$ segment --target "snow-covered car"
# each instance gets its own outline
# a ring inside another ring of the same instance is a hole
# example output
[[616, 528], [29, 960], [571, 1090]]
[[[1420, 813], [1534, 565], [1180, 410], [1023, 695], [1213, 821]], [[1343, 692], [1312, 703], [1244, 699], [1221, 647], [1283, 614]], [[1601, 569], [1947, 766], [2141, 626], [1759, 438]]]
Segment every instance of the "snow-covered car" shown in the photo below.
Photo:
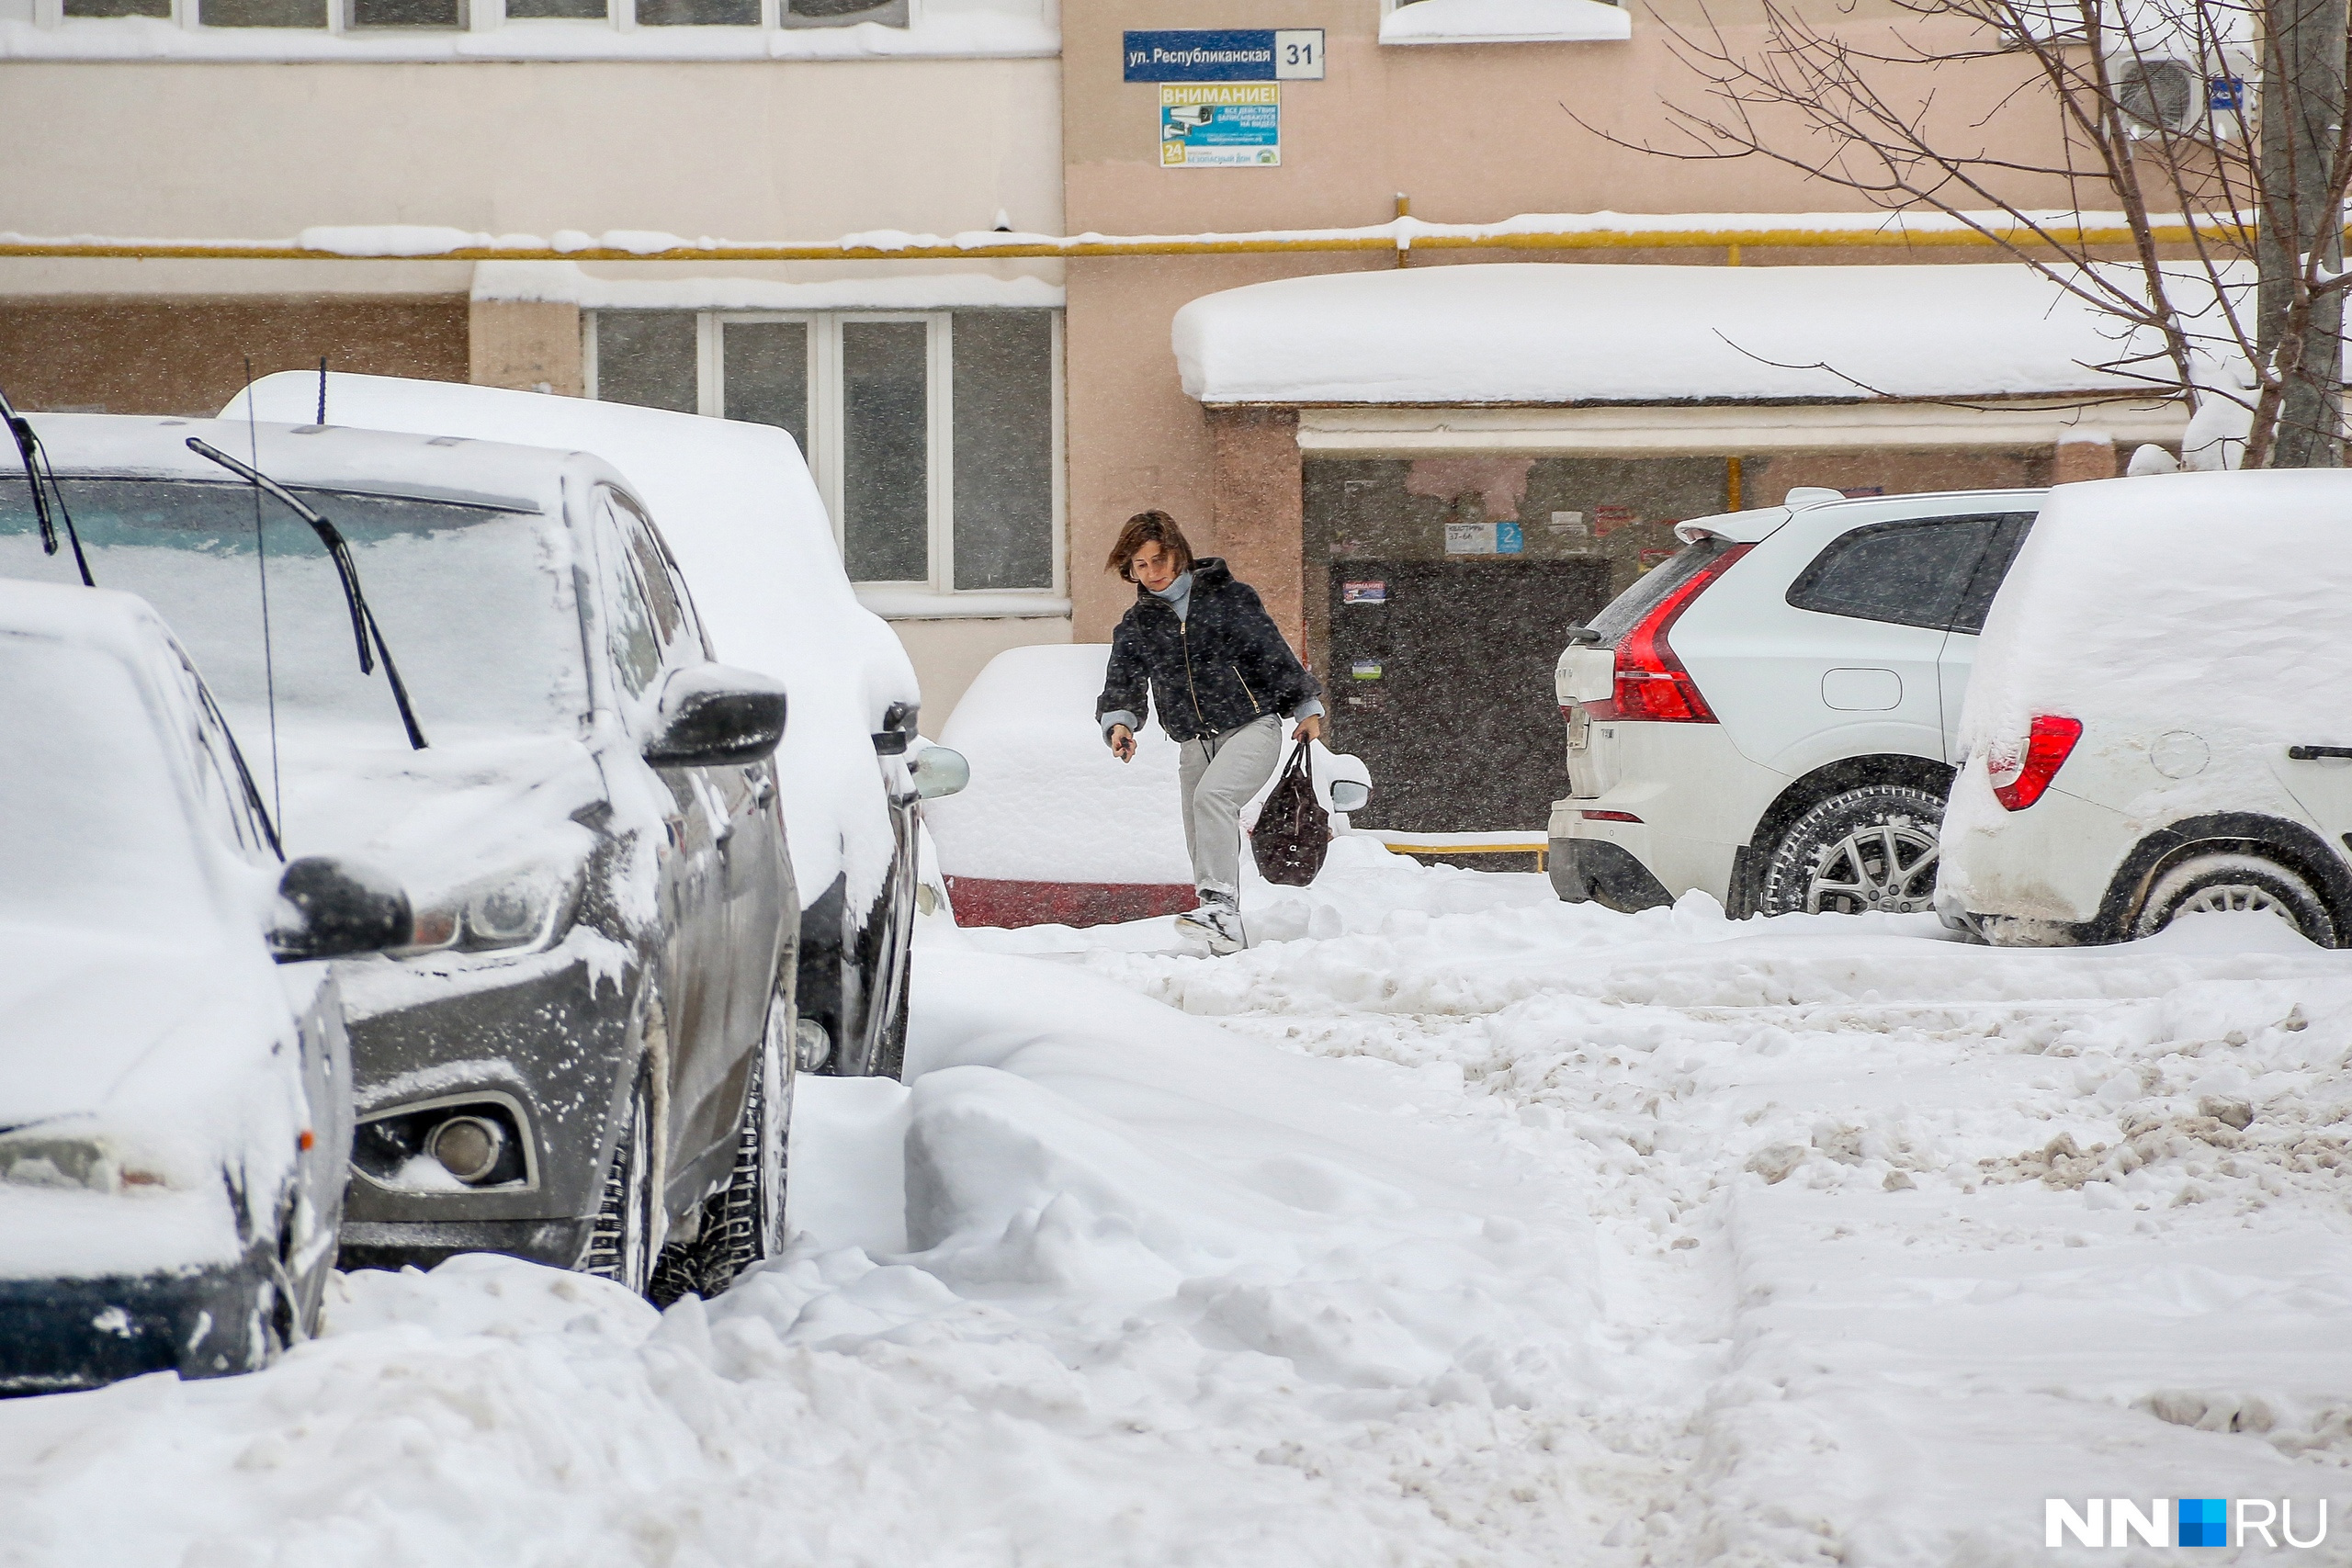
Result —
[[1675, 527], [1684, 547], [1621, 593], [1559, 657], [1555, 682], [1566, 725], [1569, 795], [1555, 803], [1548, 832], [1550, 875], [1562, 898], [1633, 911], [1702, 890], [1735, 913], [1924, 911], [1932, 904], [1939, 823], [1957, 754], [1957, 720], [1984, 615], [2047, 492], [2030, 489], [1847, 500], [1832, 490], [1796, 490], [1785, 505], [1685, 521]]
[[[1092, 708], [1103, 683], [1109, 644], [1019, 647], [995, 655], [961, 698], [942, 737], [973, 772], [969, 789], [928, 809], [930, 829], [958, 923], [978, 926], [1091, 925], [1173, 914], [1194, 908], [1195, 898], [1179, 807], [1178, 747], [1156, 725], [1145, 730], [1133, 761], [1121, 764], [1104, 744]], [[1360, 758], [1332, 753], [1317, 740], [1309, 754], [1318, 797], [1328, 811], [1358, 810], [1370, 796], [1371, 776]], [[1272, 783], [1243, 812], [1246, 826]], [[1286, 726], [1281, 761], [1287, 761], [1292, 745]]]
[[2352, 647], [2343, 626], [2352, 596], [2352, 474], [2318, 470], [2171, 475], [2069, 485], [2054, 491], [1991, 612], [1960, 733], [1965, 754], [1946, 816], [1938, 911], [2002, 945], [2101, 943], [2151, 934], [2191, 910], [2270, 910], [2321, 945], [2352, 944]]
[[[791, 695], [792, 723], [777, 753], [778, 777], [802, 908], [798, 1012], [814, 1028], [803, 1060], [825, 1072], [897, 1077], [903, 1062], [912, 931], [918, 906], [918, 804], [956, 774], [945, 757], [911, 768], [921, 697], [910, 661], [888, 625], [856, 602], [820, 493], [792, 437], [775, 427], [614, 403], [439, 382], [333, 373], [324, 378], [325, 417], [343, 425], [589, 451], [617, 468], [657, 516], [691, 586], [719, 658], [782, 681]], [[229, 405], [222, 417], [307, 422], [318, 415], [322, 385], [317, 374], [286, 373], [264, 378]]]
[[[716, 1289], [778, 1238], [793, 1043], [792, 960], [797, 903], [778, 813], [773, 752], [786, 716], [777, 682], [713, 660], [684, 587], [643, 504], [616, 470], [585, 454], [370, 432], [116, 416], [29, 415], [57, 474], [57, 523], [101, 584], [145, 596], [194, 655], [244, 740], [289, 848], [367, 858], [400, 877], [416, 904], [415, 939], [401, 954], [354, 961], [344, 973], [359, 1107], [342, 1247], [347, 1265], [429, 1262], [460, 1250], [494, 1250], [603, 1273], [638, 1290]], [[25, 489], [0, 490], [0, 575], [73, 577], [72, 551], [45, 554]]]
[[406, 942], [411, 921], [406, 898], [370, 873], [320, 858], [282, 866], [272, 825], [232, 737], [188, 660], [150, 608], [127, 593], [0, 581], [0, 1394], [81, 1388], [159, 1370], [202, 1377], [251, 1370], [312, 1331], [335, 1251], [352, 1128], [351, 1082], [341, 1001], [323, 959]]

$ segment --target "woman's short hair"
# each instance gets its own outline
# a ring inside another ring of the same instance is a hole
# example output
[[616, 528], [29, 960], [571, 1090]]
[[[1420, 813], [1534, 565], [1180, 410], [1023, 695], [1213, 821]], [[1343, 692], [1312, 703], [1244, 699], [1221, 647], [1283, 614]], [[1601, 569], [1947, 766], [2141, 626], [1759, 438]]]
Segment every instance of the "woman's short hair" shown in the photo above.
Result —
[[1134, 557], [1147, 542], [1158, 542], [1176, 558], [1178, 573], [1190, 570], [1193, 562], [1193, 553], [1177, 522], [1166, 512], [1155, 509], [1135, 514], [1127, 522], [1113, 546], [1106, 561], [1106, 570], [1115, 571], [1123, 580], [1133, 581], [1131, 564]]

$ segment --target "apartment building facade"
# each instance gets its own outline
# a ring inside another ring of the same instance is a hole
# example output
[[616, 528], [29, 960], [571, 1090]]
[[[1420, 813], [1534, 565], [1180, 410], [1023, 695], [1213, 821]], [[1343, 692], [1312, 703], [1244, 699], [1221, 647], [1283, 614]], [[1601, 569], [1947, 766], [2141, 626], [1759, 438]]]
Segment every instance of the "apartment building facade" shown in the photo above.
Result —
[[[1496, 226], [1522, 214], [1616, 214], [1634, 235], [1661, 218], [1850, 211], [1854, 199], [1771, 166], [1647, 156], [1701, 85], [1676, 58], [1671, 30], [1720, 23], [1753, 38], [1761, 11], [1653, 0], [1200, 0], [1175, 10], [1148, 0], [0, 0], [0, 121], [25, 155], [0, 180], [18, 234], [147, 240], [290, 237], [368, 259], [0, 255], [0, 376], [22, 405], [189, 412], [219, 407], [244, 374], [316, 363], [612, 398], [781, 424], [801, 440], [830, 501], [850, 573], [915, 653], [933, 728], [987, 657], [1023, 642], [1104, 639], [1131, 592], [1100, 564], [1127, 514], [1163, 506], [1253, 581], [1334, 692], [1340, 740], [1442, 727], [1452, 739], [1409, 827], [1492, 828], [1544, 794], [1557, 750], [1545, 673], [1563, 631], [1673, 547], [1673, 522], [1805, 484], [1904, 491], [2112, 473], [2115, 441], [2177, 440], [2182, 410], [2071, 372], [2069, 353], [1970, 356], [1969, 339], [2033, 348], [2030, 302], [1980, 290], [1910, 359], [1947, 357], [1950, 373], [1894, 386], [1765, 374], [1802, 346], [1768, 280], [1726, 268], [1868, 267], [1882, 303], [1848, 311], [1850, 344], [1902, 340], [1945, 293], [1935, 279], [1984, 252], [1627, 243], [1415, 251], [1330, 235], [1394, 219]], [[567, 251], [864, 236], [864, 260], [564, 261]], [[1953, 73], [1937, 111], [1996, 141], [2044, 129], [1998, 110], [2014, 74], [1997, 58]], [[1110, 254], [989, 254], [1037, 235], [1161, 236]], [[920, 235], [961, 235], [963, 259], [887, 259], [875, 250]], [[1860, 32], [1894, 25], [1886, 0], [1838, 9]], [[466, 242], [492, 259], [382, 259]], [[1529, 774], [1516, 794], [1476, 784], [1495, 772]], [[1545, 289], [1486, 285], [1533, 267]]]

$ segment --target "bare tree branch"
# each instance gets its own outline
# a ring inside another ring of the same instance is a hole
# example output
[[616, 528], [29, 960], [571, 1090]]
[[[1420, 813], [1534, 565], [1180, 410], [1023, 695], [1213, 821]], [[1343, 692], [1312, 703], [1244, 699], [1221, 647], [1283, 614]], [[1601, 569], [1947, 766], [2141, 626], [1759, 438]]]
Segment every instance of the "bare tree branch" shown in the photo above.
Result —
[[[2252, 416], [2246, 463], [2268, 461], [2290, 389], [2325, 379], [2326, 408], [2338, 407], [2340, 367], [2307, 364], [2323, 335], [2333, 344], [2351, 280], [2337, 243], [2352, 173], [2352, 127], [2338, 107], [2352, 47], [2341, 50], [2333, 100], [2267, 72], [2264, 113], [2257, 126], [2242, 63], [2278, 33], [2282, 7], [2330, 0], [1895, 0], [1896, 22], [1860, 24], [1845, 6], [1826, 16], [1808, 0], [1760, 0], [1760, 26], [1733, 33], [1702, 0], [1698, 25], [1657, 20], [1695, 91], [1667, 103], [1665, 142], [1630, 141], [1563, 110], [1609, 144], [1684, 161], [1761, 160], [1894, 214], [1938, 213], [2115, 325], [2115, 357], [2085, 368], [2193, 401], [2234, 403]], [[2295, 236], [2290, 294], [2274, 331], [2247, 319], [2263, 233]], [[2118, 209], [2129, 259], [2107, 260], [2088, 239], [2083, 211]], [[2272, 128], [2281, 107], [2303, 128], [2288, 146]], [[1864, 389], [1861, 382], [1825, 364], [1815, 367]]]

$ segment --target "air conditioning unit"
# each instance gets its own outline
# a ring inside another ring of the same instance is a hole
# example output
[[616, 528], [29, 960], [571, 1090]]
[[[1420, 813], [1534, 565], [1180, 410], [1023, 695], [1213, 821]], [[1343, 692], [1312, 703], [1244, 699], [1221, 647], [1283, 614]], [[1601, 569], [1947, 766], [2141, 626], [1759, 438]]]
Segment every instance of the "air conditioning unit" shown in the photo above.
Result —
[[2107, 74], [2128, 133], [2135, 139], [2164, 134], [2228, 141], [2250, 133], [2255, 122], [2256, 55], [2252, 48], [2230, 43], [2199, 49], [2191, 39], [2175, 39], [2160, 49], [2124, 49], [2107, 56]]

